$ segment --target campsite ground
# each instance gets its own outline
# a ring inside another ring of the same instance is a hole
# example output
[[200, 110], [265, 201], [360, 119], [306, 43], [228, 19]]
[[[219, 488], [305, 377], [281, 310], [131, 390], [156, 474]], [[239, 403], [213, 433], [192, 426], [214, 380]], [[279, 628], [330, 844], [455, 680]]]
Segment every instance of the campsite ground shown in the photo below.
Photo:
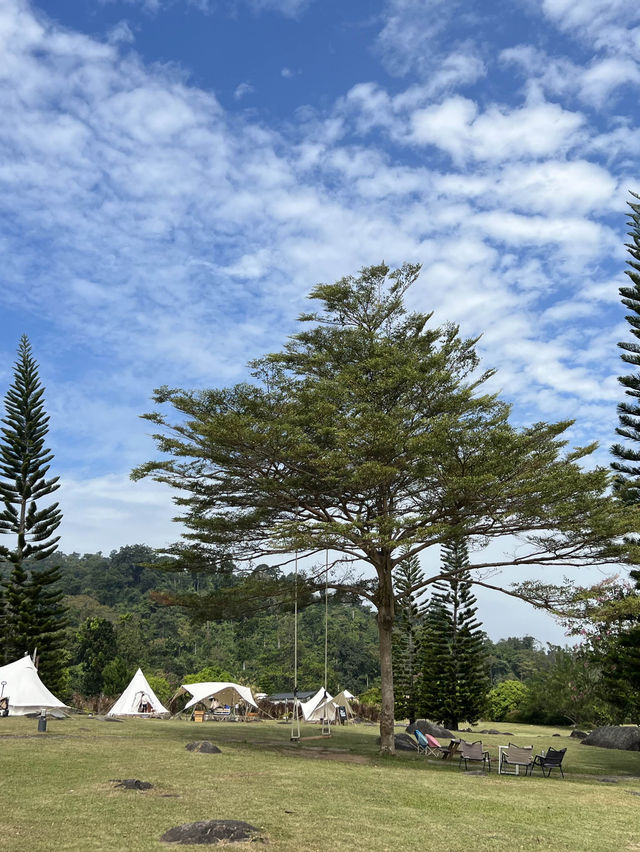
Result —
[[[498, 776], [494, 768], [489, 776], [467, 775], [456, 766], [408, 753], [386, 760], [376, 755], [376, 727], [362, 726], [336, 729], [331, 739], [310, 739], [291, 745], [288, 726], [268, 722], [250, 723], [133, 720], [120, 723], [79, 716], [61, 721], [49, 720], [47, 733], [38, 734], [36, 719], [0, 718], [0, 848], [17, 852], [55, 850], [167, 850], [158, 838], [173, 825], [206, 819], [242, 819], [262, 829], [272, 850], [482, 850], [544, 849], [565, 850], [640, 850], [640, 753], [596, 749], [569, 738], [567, 730], [500, 724], [514, 736], [482, 736], [492, 755], [509, 739], [523, 745], [533, 743], [535, 752], [550, 745], [567, 748], [565, 780]], [[186, 752], [186, 743], [204, 738], [219, 745], [223, 753], [214, 755]], [[115, 789], [110, 779], [138, 778], [154, 785], [149, 791]], [[309, 726], [303, 735], [318, 735], [318, 727]]]

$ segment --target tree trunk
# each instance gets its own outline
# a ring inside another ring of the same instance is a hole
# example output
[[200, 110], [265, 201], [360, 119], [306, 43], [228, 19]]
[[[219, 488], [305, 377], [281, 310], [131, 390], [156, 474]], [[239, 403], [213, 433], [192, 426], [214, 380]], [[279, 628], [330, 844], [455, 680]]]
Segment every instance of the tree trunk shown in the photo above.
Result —
[[379, 578], [377, 623], [378, 621], [381, 680], [381, 709], [380, 722], [381, 754], [395, 754], [394, 725], [394, 699], [392, 653], [392, 632], [394, 621], [394, 599], [391, 575], [391, 571], [382, 569], [378, 571]]

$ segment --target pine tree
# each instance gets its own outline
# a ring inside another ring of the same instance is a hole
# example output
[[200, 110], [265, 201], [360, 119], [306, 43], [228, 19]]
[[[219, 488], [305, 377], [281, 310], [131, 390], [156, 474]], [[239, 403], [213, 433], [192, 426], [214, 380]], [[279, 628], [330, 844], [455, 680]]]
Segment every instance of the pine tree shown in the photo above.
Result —
[[484, 657], [483, 634], [475, 617], [477, 609], [468, 573], [468, 551], [465, 541], [456, 540], [443, 547], [443, 574], [449, 578], [437, 583], [428, 607], [421, 638], [422, 650], [422, 682], [420, 709], [422, 714], [455, 730], [461, 721], [475, 722], [482, 712], [489, 684]]
[[63, 661], [60, 651], [64, 614], [60, 594], [54, 589], [60, 573], [56, 567], [38, 570], [37, 563], [51, 555], [56, 550], [59, 537], [53, 536], [61, 521], [62, 515], [57, 502], [40, 509], [37, 503], [59, 488], [58, 477], [47, 479], [52, 454], [45, 446], [49, 420], [44, 408], [44, 389], [40, 383], [37, 364], [32, 357], [30, 344], [26, 335], [21, 338], [14, 373], [14, 381], [4, 398], [5, 416], [0, 434], [0, 534], [14, 536], [14, 547], [0, 546], [0, 560], [10, 572], [6, 581], [5, 622], [5, 658], [12, 659], [37, 650], [42, 672], [47, 672], [48, 684], [54, 686], [59, 683]]
[[[640, 340], [640, 203], [628, 202], [631, 209], [631, 219], [627, 224], [632, 228], [628, 234], [631, 240], [626, 246], [631, 257], [627, 262], [630, 268], [625, 270], [633, 285], [619, 288], [622, 304], [632, 312], [625, 317], [631, 328], [631, 333], [636, 340]], [[619, 380], [631, 402], [621, 402], [618, 406], [619, 425], [615, 431], [618, 435], [632, 442], [640, 442], [640, 371], [620, 376]], [[624, 497], [632, 502], [640, 502], [640, 450], [621, 444], [616, 444], [610, 449], [616, 460], [610, 466], [619, 473], [619, 485], [624, 487]], [[622, 350], [621, 359], [635, 368], [640, 368], [640, 343], [633, 341], [622, 341], [617, 344]], [[637, 194], [631, 193], [635, 199], [640, 199]]]
[[392, 651], [393, 659], [395, 705], [397, 718], [408, 718], [410, 722], [415, 721], [420, 687], [420, 645], [419, 641], [422, 618], [422, 608], [413, 590], [423, 577], [418, 556], [408, 558], [399, 564], [394, 580], [396, 595], [396, 622], [394, 626]]

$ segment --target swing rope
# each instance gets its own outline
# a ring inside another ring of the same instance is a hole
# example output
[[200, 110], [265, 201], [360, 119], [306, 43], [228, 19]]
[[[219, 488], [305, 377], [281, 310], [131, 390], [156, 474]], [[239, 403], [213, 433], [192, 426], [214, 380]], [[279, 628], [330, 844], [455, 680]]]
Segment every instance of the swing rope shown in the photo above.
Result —
[[[326, 704], [328, 694], [327, 690], [328, 670], [328, 582], [329, 560], [329, 554], [327, 548], [325, 558], [325, 634], [324, 657], [324, 700]], [[331, 724], [329, 716], [325, 715], [322, 720], [322, 736], [331, 736]], [[325, 706], [325, 714], [328, 712]]]
[[294, 601], [294, 674], [293, 707], [292, 724], [290, 741], [298, 741], [300, 738], [300, 724], [298, 694], [298, 644], [297, 640], [298, 632], [298, 554], [296, 550], [295, 557]]

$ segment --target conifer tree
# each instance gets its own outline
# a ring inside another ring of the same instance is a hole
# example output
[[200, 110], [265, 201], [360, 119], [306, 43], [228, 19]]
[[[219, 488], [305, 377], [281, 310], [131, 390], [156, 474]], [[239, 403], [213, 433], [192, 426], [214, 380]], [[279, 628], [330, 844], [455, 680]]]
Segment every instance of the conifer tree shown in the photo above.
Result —
[[489, 685], [484, 657], [483, 634], [475, 617], [477, 609], [468, 572], [469, 563], [466, 543], [460, 539], [443, 546], [443, 575], [447, 578], [437, 582], [428, 608], [422, 635], [422, 683], [420, 709], [422, 714], [454, 730], [463, 719], [472, 723], [478, 719], [483, 709]]
[[[631, 201], [628, 205], [631, 209], [631, 217], [628, 223], [631, 229], [628, 233], [631, 241], [625, 245], [631, 257], [627, 262], [629, 268], [624, 270], [631, 280], [631, 286], [624, 286], [619, 288], [622, 304], [632, 312], [625, 317], [635, 340], [618, 342], [618, 346], [623, 350], [621, 356], [622, 360], [636, 368], [640, 368], [640, 338], [640, 203]], [[618, 404], [619, 426], [615, 429], [618, 435], [630, 442], [640, 442], [640, 371], [618, 377], [620, 383], [625, 389], [625, 394], [632, 400]], [[624, 487], [624, 497], [632, 502], [640, 502], [640, 449], [635, 449], [631, 446], [617, 443], [610, 449], [615, 459], [610, 466], [619, 473], [618, 484]], [[635, 199], [640, 199], [637, 194], [631, 193]]]
[[410, 722], [415, 721], [420, 687], [420, 644], [419, 640], [422, 618], [422, 608], [413, 589], [421, 583], [423, 576], [418, 557], [413, 556], [400, 563], [394, 580], [396, 595], [396, 622], [394, 626], [392, 651], [393, 657], [395, 704], [397, 718], [408, 718]]
[[63, 661], [59, 652], [64, 618], [61, 596], [54, 588], [59, 576], [57, 567], [38, 570], [37, 563], [51, 555], [56, 550], [59, 537], [53, 535], [61, 522], [62, 514], [56, 502], [42, 508], [41, 500], [59, 489], [58, 477], [47, 478], [53, 456], [45, 446], [49, 420], [44, 407], [44, 389], [40, 383], [37, 364], [33, 359], [28, 339], [25, 334], [21, 339], [14, 371], [14, 380], [4, 399], [5, 414], [0, 432], [0, 535], [13, 537], [12, 547], [0, 543], [0, 559], [9, 575], [6, 580], [5, 623], [5, 657], [10, 659], [37, 652], [42, 671], [47, 673], [47, 685], [54, 687], [58, 685]]

